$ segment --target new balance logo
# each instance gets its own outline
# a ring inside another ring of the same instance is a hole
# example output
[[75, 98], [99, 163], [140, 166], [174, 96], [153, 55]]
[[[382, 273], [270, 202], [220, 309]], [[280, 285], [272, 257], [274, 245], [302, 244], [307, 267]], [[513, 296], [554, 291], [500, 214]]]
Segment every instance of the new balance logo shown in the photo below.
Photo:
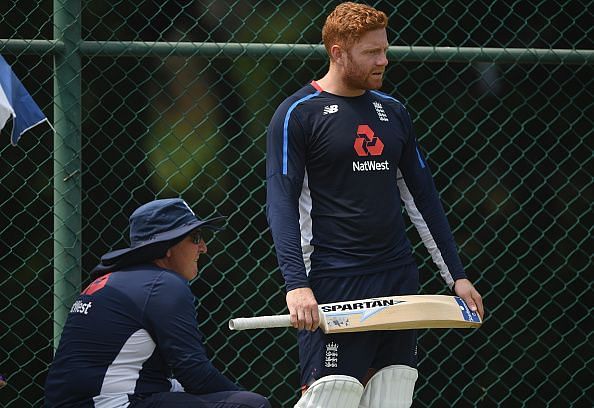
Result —
[[338, 110], [338, 105], [329, 105], [324, 107], [323, 112], [322, 114], [324, 115], [336, 113]]
[[381, 103], [374, 101], [373, 104], [378, 115], [380, 121], [384, 121], [388, 122], [389, 121], [387, 116]]

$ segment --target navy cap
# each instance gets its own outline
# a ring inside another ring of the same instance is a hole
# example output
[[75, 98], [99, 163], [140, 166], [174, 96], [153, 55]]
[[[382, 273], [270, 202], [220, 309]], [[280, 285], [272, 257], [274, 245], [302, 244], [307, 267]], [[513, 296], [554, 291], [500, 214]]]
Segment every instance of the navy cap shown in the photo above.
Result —
[[226, 217], [218, 217], [205, 220], [199, 219], [184, 200], [179, 198], [155, 200], [145, 204], [136, 209], [129, 218], [130, 230], [130, 247], [113, 251], [105, 254], [101, 258], [101, 263], [105, 265], [114, 264], [126, 256], [132, 256], [146, 249], [171, 241], [175, 242], [195, 229], [200, 228], [207, 228], [215, 230], [222, 230]]

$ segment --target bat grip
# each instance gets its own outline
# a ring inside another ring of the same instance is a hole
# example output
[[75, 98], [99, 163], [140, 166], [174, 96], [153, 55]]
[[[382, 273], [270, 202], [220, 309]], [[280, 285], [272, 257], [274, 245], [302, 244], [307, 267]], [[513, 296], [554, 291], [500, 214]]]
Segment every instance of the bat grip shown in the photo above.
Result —
[[231, 319], [229, 322], [229, 329], [234, 330], [259, 329], [266, 328], [291, 327], [290, 315], [286, 315], [268, 316], [264, 316], [245, 318], [241, 318]]

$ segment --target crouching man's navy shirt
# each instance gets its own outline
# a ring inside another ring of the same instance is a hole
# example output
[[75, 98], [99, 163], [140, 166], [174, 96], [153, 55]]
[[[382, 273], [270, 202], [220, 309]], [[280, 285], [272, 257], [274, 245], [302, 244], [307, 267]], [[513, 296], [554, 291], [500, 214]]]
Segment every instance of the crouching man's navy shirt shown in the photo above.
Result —
[[[72, 306], [53, 362], [48, 373], [45, 389], [45, 407], [126, 407], [132, 402], [156, 393], [174, 390], [181, 384], [187, 393], [202, 394], [224, 391], [239, 390], [238, 386], [221, 374], [211, 363], [204, 348], [195, 313], [194, 298], [185, 280], [172, 271], [148, 264], [128, 268], [99, 277], [86, 288]], [[173, 377], [179, 382], [169, 380]]]

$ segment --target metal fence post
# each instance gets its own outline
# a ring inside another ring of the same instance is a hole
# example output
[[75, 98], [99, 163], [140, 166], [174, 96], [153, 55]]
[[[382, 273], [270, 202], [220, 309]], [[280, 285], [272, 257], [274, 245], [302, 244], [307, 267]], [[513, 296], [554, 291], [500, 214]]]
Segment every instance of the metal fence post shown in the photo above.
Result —
[[63, 51], [55, 53], [54, 100], [54, 118], [55, 124], [54, 147], [54, 350], [58, 347], [61, 333], [73, 299], [79, 292], [81, 280], [81, 152], [81, 64], [79, 50], [81, 31], [81, 9], [80, 0], [54, 0], [54, 39], [64, 44]]

